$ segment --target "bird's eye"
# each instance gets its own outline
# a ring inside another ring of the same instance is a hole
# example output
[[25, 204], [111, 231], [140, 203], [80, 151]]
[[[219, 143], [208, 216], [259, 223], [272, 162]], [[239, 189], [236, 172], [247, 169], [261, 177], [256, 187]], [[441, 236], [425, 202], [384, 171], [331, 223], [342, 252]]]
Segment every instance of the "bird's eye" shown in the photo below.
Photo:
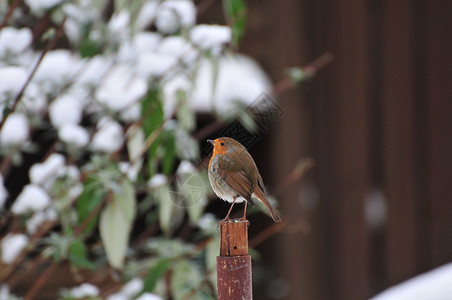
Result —
[[226, 144], [223, 142], [221, 142], [220, 145], [223, 146]]

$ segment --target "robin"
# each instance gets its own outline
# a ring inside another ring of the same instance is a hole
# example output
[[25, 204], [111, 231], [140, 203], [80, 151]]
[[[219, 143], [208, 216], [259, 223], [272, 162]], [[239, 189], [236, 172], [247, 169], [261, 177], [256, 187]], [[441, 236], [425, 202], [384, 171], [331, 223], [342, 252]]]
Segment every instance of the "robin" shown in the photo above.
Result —
[[245, 202], [244, 214], [242, 219], [246, 220], [246, 214], [247, 202], [254, 206], [253, 197], [261, 201], [266, 207], [275, 222], [281, 222], [281, 219], [266, 197], [264, 184], [261, 176], [253, 159], [244, 146], [234, 139], [227, 137], [223, 137], [213, 140], [206, 140], [214, 146], [213, 153], [208, 166], [208, 174], [211, 185], [216, 195], [220, 198], [232, 204], [224, 220], [228, 220], [232, 209], [235, 203]]

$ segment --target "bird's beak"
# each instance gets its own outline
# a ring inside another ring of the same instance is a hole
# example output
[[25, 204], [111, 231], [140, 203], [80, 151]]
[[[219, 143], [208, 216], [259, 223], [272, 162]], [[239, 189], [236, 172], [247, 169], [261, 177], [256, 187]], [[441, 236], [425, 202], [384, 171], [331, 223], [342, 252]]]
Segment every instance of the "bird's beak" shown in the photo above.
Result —
[[214, 144], [214, 140], [208, 139], [207, 142], [211, 143], [213, 145]]

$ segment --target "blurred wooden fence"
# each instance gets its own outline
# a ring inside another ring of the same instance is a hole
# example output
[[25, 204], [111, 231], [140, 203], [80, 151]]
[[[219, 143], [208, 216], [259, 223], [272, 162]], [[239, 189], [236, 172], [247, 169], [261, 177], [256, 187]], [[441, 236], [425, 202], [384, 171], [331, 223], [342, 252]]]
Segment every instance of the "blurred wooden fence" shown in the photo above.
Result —
[[[286, 220], [308, 220], [311, 230], [307, 233], [282, 233], [276, 255], [279, 259], [281, 275], [290, 281], [288, 299], [315, 299], [356, 300], [365, 299], [384, 288], [452, 260], [452, 37], [452, 1], [420, 0], [381, 1], [343, 0], [311, 0], [249, 1], [249, 24], [244, 49], [260, 60], [276, 81], [283, 76], [282, 70], [286, 67], [306, 64], [324, 52], [332, 52], [336, 59], [312, 80], [299, 88], [286, 92], [278, 99], [285, 113], [274, 126], [271, 136], [263, 143], [272, 164], [262, 167], [271, 187], [289, 174], [298, 158], [313, 157], [317, 162], [306, 179], [294, 185], [279, 197]], [[370, 227], [365, 202], [376, 189], [384, 194], [386, 213], [381, 227]]]

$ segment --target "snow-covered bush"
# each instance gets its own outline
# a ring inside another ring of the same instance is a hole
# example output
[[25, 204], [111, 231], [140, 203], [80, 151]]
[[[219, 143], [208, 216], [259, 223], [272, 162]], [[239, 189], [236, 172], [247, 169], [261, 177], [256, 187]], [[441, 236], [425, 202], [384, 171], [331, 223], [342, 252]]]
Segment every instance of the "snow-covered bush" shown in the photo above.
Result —
[[[1, 156], [0, 201], [1, 226], [15, 223], [1, 241], [0, 282], [14, 274], [15, 270], [33, 265], [24, 263], [32, 257], [44, 266], [69, 263], [79, 282], [81, 278], [78, 269], [114, 269], [117, 288], [110, 292], [109, 299], [204, 298], [216, 294], [212, 272], [217, 249], [216, 219], [211, 215], [203, 213], [209, 191], [204, 170], [196, 163], [200, 161], [198, 143], [193, 137], [197, 112], [211, 113], [220, 117], [234, 115], [235, 102], [249, 104], [271, 88], [269, 81], [258, 65], [249, 58], [236, 52], [229, 46], [238, 42], [244, 27], [243, 1], [227, 1], [240, 8], [227, 11], [228, 25], [196, 24], [197, 8], [192, 0], [75, 1], [53, 0], [27, 0], [16, 7], [5, 1], [0, 2], [0, 19], [7, 21], [0, 31], [0, 152]], [[61, 290], [61, 297], [69, 299], [94, 298], [106, 295], [104, 276]], [[196, 195], [174, 186], [174, 176], [186, 176], [196, 180]], [[190, 194], [190, 205], [178, 205], [175, 193]], [[2, 285], [0, 294], [8, 296], [15, 288]], [[183, 223], [188, 228], [182, 237], [177, 236]], [[17, 179], [16, 174], [28, 174]]]

